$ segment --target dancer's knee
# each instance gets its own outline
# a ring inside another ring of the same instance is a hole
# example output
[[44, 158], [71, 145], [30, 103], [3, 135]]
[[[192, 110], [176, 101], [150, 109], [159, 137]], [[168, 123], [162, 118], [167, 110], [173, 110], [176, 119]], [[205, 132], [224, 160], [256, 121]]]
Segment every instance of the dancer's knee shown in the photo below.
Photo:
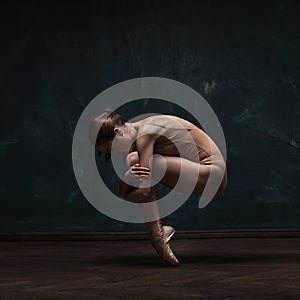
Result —
[[[218, 166], [212, 165], [207, 166], [211, 168], [204, 171], [200, 174], [199, 175], [197, 182], [194, 189], [192, 193], [192, 195], [198, 196], [202, 196], [205, 188], [207, 187], [207, 192], [214, 198], [218, 197], [221, 194], [225, 187], [226, 183], [225, 179], [228, 178], [224, 176], [224, 170]], [[211, 192], [214, 192], [214, 195], [212, 196]]]
[[125, 163], [126, 161], [126, 166], [128, 169], [132, 166], [137, 163], [139, 163], [139, 156], [137, 151], [132, 151], [134, 152], [129, 153], [126, 157]]

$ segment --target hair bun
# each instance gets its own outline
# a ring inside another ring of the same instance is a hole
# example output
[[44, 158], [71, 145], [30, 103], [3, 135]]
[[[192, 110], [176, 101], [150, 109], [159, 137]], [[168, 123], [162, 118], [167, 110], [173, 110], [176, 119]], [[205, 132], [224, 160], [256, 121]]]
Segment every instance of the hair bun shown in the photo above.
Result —
[[104, 111], [106, 113], [110, 113], [114, 112], [114, 110], [110, 108], [105, 108]]

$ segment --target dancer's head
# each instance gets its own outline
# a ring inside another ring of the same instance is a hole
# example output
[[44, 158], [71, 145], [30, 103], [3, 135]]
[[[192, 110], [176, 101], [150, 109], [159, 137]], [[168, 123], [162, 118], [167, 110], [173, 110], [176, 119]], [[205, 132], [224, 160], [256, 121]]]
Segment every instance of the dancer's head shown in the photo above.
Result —
[[106, 161], [110, 160], [111, 145], [114, 138], [118, 135], [123, 136], [123, 125], [128, 121], [120, 115], [116, 113], [110, 109], [105, 109], [105, 111], [100, 115], [94, 118], [90, 124], [89, 131], [89, 137], [92, 144], [93, 137], [97, 136], [96, 137], [95, 147], [98, 151], [98, 155], [101, 155], [102, 151], [106, 156]]

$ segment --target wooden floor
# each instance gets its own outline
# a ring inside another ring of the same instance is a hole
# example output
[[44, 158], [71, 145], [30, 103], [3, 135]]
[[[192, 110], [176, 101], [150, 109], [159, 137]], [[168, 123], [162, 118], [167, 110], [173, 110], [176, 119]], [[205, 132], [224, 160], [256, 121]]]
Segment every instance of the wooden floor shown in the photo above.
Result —
[[285, 300], [292, 299], [300, 299], [300, 238], [253, 238], [175, 239], [176, 234], [170, 245], [182, 264], [178, 267], [169, 267], [163, 263], [152, 248], [149, 240], [142, 240], [128, 241], [124, 240], [106, 241], [50, 241], [0, 242], [0, 300], [29, 299], [47, 300], [54, 299], [90, 300], [113, 299], [279, 299]]

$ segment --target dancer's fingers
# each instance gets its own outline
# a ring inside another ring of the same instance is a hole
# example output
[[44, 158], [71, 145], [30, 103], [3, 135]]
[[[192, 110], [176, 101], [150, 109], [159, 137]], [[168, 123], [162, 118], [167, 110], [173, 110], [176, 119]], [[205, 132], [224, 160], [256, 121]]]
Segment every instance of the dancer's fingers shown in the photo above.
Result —
[[150, 174], [150, 170], [146, 168], [134, 168], [134, 167], [131, 169], [133, 173], [141, 175], [148, 175]]
[[145, 172], [137, 172], [133, 171], [133, 175], [134, 174], [142, 176], [149, 176], [149, 173]]
[[143, 171], [150, 172], [150, 169], [146, 167], [132, 167], [133, 170], [137, 170], [138, 172], [138, 170]]
[[139, 174], [131, 173], [130, 176], [134, 178], [141, 178], [139, 177], [144, 178], [148, 177], [148, 174]]

